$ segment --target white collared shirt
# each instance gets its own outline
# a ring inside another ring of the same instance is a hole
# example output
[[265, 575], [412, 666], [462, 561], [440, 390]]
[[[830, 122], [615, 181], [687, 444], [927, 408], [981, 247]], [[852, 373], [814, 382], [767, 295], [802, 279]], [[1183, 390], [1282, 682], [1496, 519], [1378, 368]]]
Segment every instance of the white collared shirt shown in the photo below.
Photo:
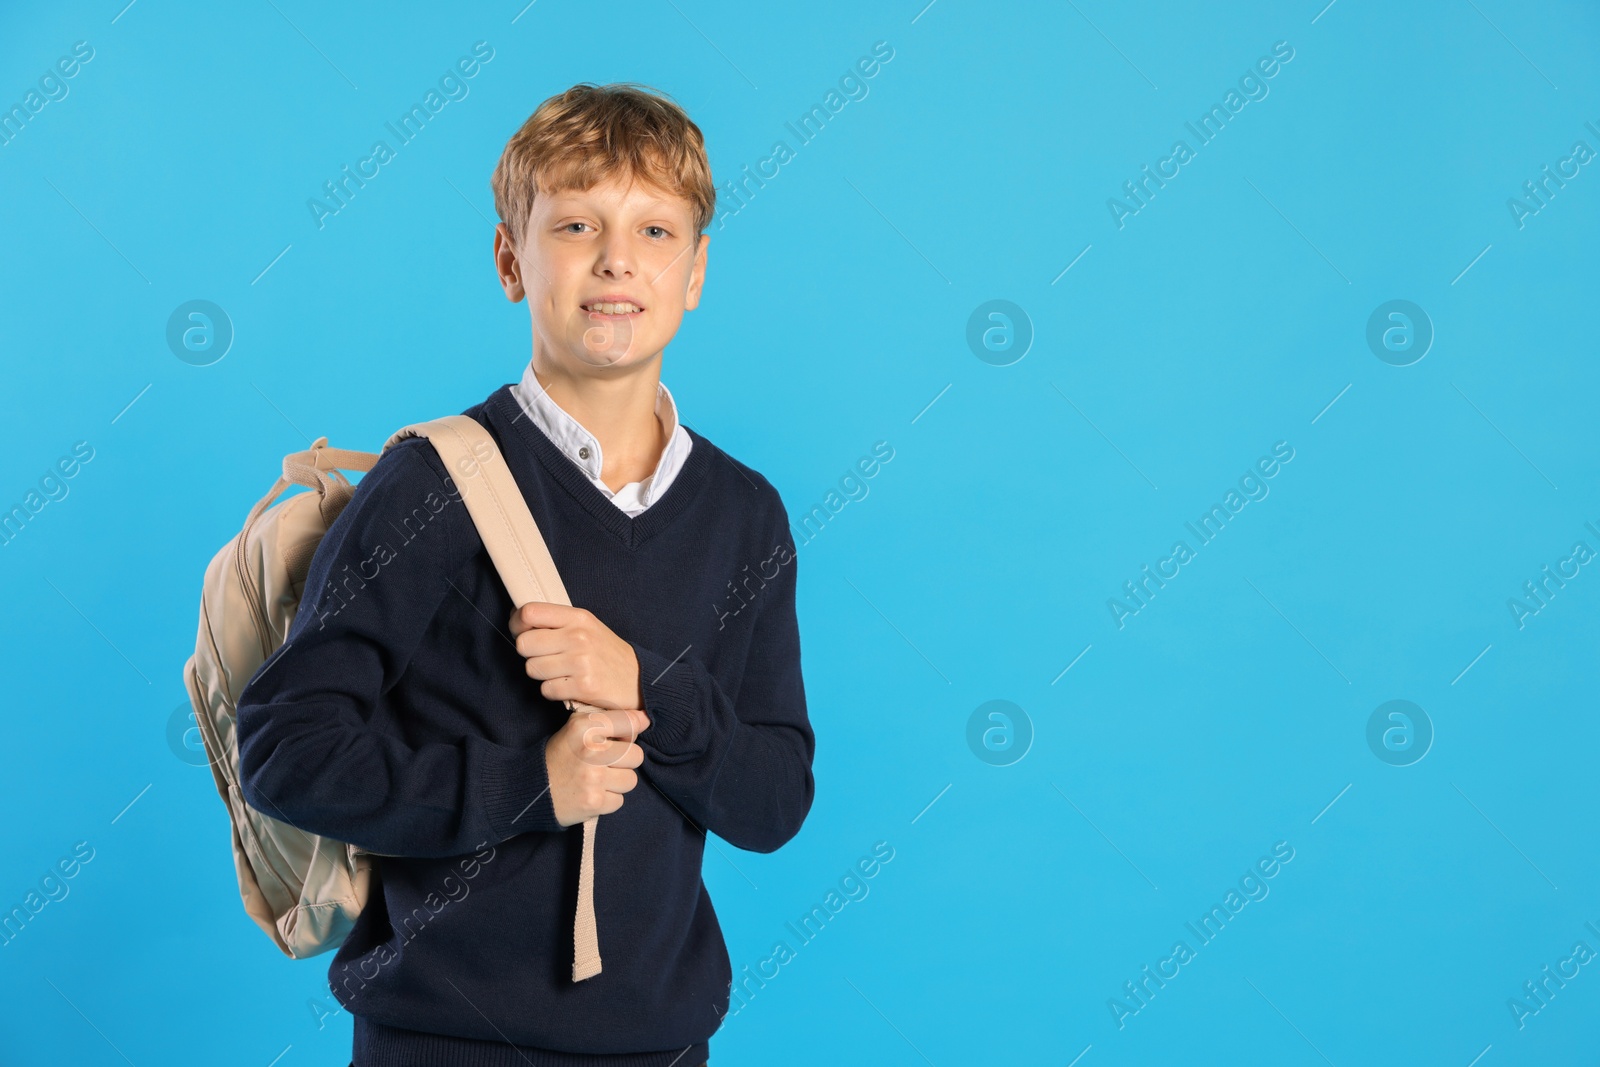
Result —
[[520, 381], [512, 385], [512, 393], [524, 412], [554, 444], [580, 468], [597, 488], [631, 518], [643, 512], [666, 492], [681, 469], [692, 448], [692, 440], [678, 420], [675, 403], [666, 385], [658, 381], [655, 412], [669, 430], [668, 441], [653, 473], [641, 481], [629, 482], [614, 493], [601, 479], [603, 457], [599, 441], [575, 419], [551, 399], [535, 375], [531, 360]]

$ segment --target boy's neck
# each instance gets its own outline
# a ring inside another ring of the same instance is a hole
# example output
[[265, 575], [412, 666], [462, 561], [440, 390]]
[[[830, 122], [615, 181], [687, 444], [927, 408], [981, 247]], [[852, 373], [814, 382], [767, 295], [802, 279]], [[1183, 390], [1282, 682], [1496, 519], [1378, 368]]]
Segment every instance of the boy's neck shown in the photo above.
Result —
[[601, 479], [613, 492], [653, 474], [667, 443], [666, 426], [656, 413], [660, 358], [638, 365], [636, 373], [618, 377], [575, 376], [534, 356], [533, 373], [549, 398], [593, 435], [599, 443], [603, 460]]

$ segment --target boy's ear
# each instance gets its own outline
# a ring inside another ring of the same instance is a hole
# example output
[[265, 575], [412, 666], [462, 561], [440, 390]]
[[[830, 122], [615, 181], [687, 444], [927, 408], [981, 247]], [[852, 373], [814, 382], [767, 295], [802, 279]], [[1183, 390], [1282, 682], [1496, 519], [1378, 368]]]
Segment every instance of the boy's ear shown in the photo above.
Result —
[[707, 262], [707, 252], [710, 236], [704, 234], [700, 236], [689, 283], [685, 296], [685, 311], [697, 308], [703, 284]]
[[497, 272], [507, 299], [513, 303], [522, 301], [526, 295], [521, 276], [521, 265], [507, 225], [502, 221], [496, 225], [493, 247], [493, 255]]

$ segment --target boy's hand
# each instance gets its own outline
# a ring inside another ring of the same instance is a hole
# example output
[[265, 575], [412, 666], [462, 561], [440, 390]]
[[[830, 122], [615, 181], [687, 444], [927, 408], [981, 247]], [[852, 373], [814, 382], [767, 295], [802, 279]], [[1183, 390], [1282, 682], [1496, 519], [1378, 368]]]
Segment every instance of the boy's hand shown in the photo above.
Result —
[[644, 705], [638, 661], [632, 647], [586, 609], [545, 602], [530, 602], [515, 610], [509, 623], [518, 653], [526, 658], [526, 673], [541, 682], [541, 694], [553, 701], [574, 700], [609, 709], [637, 709]]
[[546, 742], [545, 753], [551, 797], [557, 821], [563, 826], [571, 826], [594, 816], [613, 813], [623, 805], [623, 795], [638, 784], [636, 769], [643, 761], [643, 750], [631, 740], [651, 723], [643, 711], [634, 709], [592, 712], [574, 711], [565, 725]]

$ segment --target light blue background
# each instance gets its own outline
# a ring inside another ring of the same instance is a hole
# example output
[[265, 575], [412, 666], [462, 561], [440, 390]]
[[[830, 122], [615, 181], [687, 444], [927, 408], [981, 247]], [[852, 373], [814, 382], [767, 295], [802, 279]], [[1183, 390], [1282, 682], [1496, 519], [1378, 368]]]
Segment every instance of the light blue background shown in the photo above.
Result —
[[[282, 958], [239, 906], [223, 808], [206, 773], [168, 748], [205, 565], [307, 435], [370, 451], [406, 422], [460, 411], [519, 374], [530, 353], [526, 307], [506, 304], [491, 270], [488, 176], [505, 141], [541, 100], [579, 81], [637, 80], [672, 93], [704, 130], [721, 183], [787, 140], [796, 157], [712, 233], [705, 300], [668, 349], [663, 374], [687, 423], [772, 479], [798, 522], [881, 439], [895, 456], [800, 552], [800, 612], [809, 709], [818, 735], [815, 805], [799, 837], [773, 856], [714, 842], [704, 869], [736, 970], [757, 964], [878, 840], [895, 858], [712, 1039], [713, 1064], [1588, 1064], [1600, 1059], [1600, 965], [1586, 966], [1520, 1030], [1506, 1002], [1600, 926], [1594, 647], [1600, 638], [1600, 578], [1587, 566], [1519, 630], [1506, 602], [1580, 540], [1600, 551], [1594, 322], [1600, 164], [1590, 163], [1519, 229], [1506, 202], [1580, 140], [1600, 151], [1599, 16], [1590, 5], [1461, 0], [1419, 3], [975, 4], [491, 4], [340, 10], [296, 0], [229, 5], [114, 0], [0, 14], [0, 103], [9, 108], [79, 39], [95, 57], [0, 154], [0, 344], [4, 351], [0, 505], [9, 510], [77, 440], [96, 457], [0, 554], [5, 724], [0, 906], [9, 911], [81, 839], [96, 856], [0, 955], [0, 1060], [7, 1064], [346, 1064], [351, 1024], [325, 990], [326, 961]], [[320, 231], [304, 204], [480, 39], [496, 51], [469, 87]], [[1106, 605], [1279, 440], [1296, 451], [1256, 500], [1120, 630]], [[1158, 158], [1278, 40], [1295, 58], [1121, 230], [1105, 202]], [[1157, 960], [1279, 840], [1296, 850], [1269, 887], [1120, 1029], [1107, 1002]], [[237, 338], [215, 366], [180, 363], [163, 341], [168, 314], [191, 298], [224, 306]], [[1366, 347], [1367, 316], [1391, 298], [1417, 302], [1437, 331], [1425, 359], [1395, 368]], [[1418, 703], [1437, 733], [1420, 763], [1391, 767], [1366, 745], [1368, 715], [1391, 698]], [[1023, 307], [1035, 337], [1021, 361], [994, 367], [966, 347], [968, 316], [995, 298]], [[1034, 737], [1020, 761], [992, 767], [966, 743], [973, 709], [999, 698], [1022, 707]], [[786, 129], [881, 40], [895, 55], [809, 145]]]

